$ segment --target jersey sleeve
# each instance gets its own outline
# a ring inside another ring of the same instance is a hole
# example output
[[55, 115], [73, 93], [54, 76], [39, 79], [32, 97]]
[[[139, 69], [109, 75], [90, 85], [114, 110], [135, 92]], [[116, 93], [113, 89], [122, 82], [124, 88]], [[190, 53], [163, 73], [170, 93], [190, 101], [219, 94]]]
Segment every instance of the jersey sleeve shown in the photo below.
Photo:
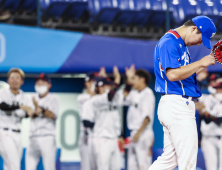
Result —
[[159, 45], [159, 59], [162, 66], [161, 70], [162, 68], [165, 73], [166, 73], [167, 68], [179, 68], [181, 66], [180, 59], [180, 55], [178, 47], [178, 44], [171, 40], [169, 40], [164, 42], [160, 44]]
[[[30, 107], [34, 110], [35, 108], [33, 103], [32, 100], [31, 96], [26, 94], [23, 94], [22, 100], [20, 104], [25, 106]], [[22, 109], [19, 109], [15, 110], [15, 115], [21, 118], [27, 117], [26, 116], [26, 112]]]
[[147, 117], [149, 117], [150, 121], [153, 121], [154, 117], [155, 103], [155, 98], [153, 93], [151, 91], [150, 93], [146, 93], [143, 97], [141, 101], [141, 115], [143, 119], [143, 120]]
[[59, 109], [60, 105], [59, 100], [57, 97], [58, 96], [53, 95], [49, 101], [48, 100], [49, 104], [48, 108], [44, 108], [52, 112], [55, 116], [57, 118], [59, 113]]

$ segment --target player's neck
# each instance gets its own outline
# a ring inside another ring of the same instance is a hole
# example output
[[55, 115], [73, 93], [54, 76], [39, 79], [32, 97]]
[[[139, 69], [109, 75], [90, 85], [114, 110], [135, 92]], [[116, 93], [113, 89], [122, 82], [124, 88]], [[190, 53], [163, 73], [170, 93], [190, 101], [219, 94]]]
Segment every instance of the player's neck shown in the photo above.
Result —
[[146, 85], [140, 85], [142, 86], [137, 89], [139, 92], [140, 92], [148, 86]]
[[11, 92], [16, 95], [19, 94], [19, 89], [14, 89], [10, 87]]
[[182, 26], [180, 27], [179, 27], [175, 29], [174, 29], [180, 36], [183, 40], [185, 42], [186, 33], [187, 31], [186, 27]]
[[42, 98], [46, 96], [49, 92], [48, 92], [43, 95], [39, 95], [40, 98]]

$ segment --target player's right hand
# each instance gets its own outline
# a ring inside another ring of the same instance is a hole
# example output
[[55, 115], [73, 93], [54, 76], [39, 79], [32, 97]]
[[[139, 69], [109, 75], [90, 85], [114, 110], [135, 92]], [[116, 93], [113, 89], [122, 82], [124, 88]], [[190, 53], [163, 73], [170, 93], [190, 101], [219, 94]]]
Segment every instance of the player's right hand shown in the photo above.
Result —
[[202, 64], [203, 67], [208, 67], [210, 65], [215, 65], [215, 59], [212, 53], [204, 57], [200, 60]]
[[125, 73], [127, 77], [127, 82], [130, 84], [132, 84], [132, 80], [135, 74], [136, 70], [135, 69], [135, 65], [133, 64], [129, 67], [131, 68], [126, 67], [125, 69]]

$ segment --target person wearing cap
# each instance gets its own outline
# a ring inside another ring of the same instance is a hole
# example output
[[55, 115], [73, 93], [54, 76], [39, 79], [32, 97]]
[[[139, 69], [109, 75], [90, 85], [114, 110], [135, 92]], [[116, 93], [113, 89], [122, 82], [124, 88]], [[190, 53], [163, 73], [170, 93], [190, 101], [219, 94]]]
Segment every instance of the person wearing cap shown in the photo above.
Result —
[[9, 85], [9, 88], [5, 88], [1, 89], [0, 94], [0, 155], [3, 159], [4, 163], [4, 170], [20, 170], [23, 148], [22, 150], [21, 131], [21, 122], [23, 118], [28, 117], [32, 117], [34, 112], [34, 106], [32, 103], [30, 98], [20, 89], [24, 82], [25, 76], [24, 72], [18, 68], [12, 68], [8, 73], [8, 77], [7, 81]]
[[81, 160], [81, 170], [90, 170], [90, 163], [88, 143], [89, 143], [89, 136], [91, 131], [86, 127], [83, 126], [82, 119], [82, 108], [84, 103], [91, 98], [92, 95], [94, 95], [95, 87], [94, 80], [97, 75], [97, 73], [91, 72], [87, 74], [87, 75], [85, 78], [85, 84], [86, 90], [77, 97], [78, 107], [79, 112], [81, 120], [80, 130], [79, 141], [79, 148]]
[[118, 140], [120, 136], [121, 132], [121, 124], [119, 112], [116, 105], [112, 102], [109, 99], [114, 89], [116, 90], [121, 78], [117, 67], [114, 67], [113, 71], [115, 79], [113, 83], [109, 78], [99, 77], [95, 78], [96, 84], [96, 94], [90, 99], [84, 103], [82, 113], [84, 126], [92, 129], [93, 133], [93, 137], [91, 138], [90, 155], [91, 161], [92, 163], [90, 167], [91, 170], [121, 170], [121, 156], [118, 144]]
[[205, 16], [198, 16], [188, 21], [178, 28], [170, 30], [160, 39], [155, 48], [154, 55], [154, 70], [156, 78], [155, 91], [162, 94], [158, 108], [158, 119], [163, 126], [164, 136], [164, 152], [153, 164], [148, 170], [155, 170], [159, 169], [164, 170], [171, 170], [178, 166], [180, 170], [186, 170], [184, 169], [195, 170], [196, 168], [198, 145], [197, 128], [195, 118], [195, 106], [194, 102], [202, 95], [197, 86], [196, 74], [197, 74], [211, 65], [215, 65], [215, 60], [212, 53], [204, 57], [198, 61], [192, 63], [190, 54], [187, 48], [195, 45], [199, 46], [203, 42], [204, 46], [210, 49], [212, 48], [211, 43], [211, 39], [216, 33], [216, 28], [212, 20]]
[[222, 83], [217, 81], [220, 79], [220, 78], [218, 74], [212, 74], [209, 78], [209, 84], [211, 84], [212, 88], [214, 88], [216, 92], [212, 94], [208, 94], [202, 95], [198, 102], [196, 102], [196, 108], [198, 112], [200, 115], [201, 124], [200, 128], [202, 137], [201, 140], [201, 148], [204, 156], [205, 164], [207, 170], [221, 170], [222, 168], [222, 147], [221, 143], [222, 139], [222, 104], [221, 106], [222, 98]]
[[43, 161], [44, 170], [56, 170], [56, 161], [55, 163], [57, 147], [56, 146], [55, 132], [56, 128], [56, 120], [58, 116], [59, 112], [59, 101], [57, 97], [53, 94], [49, 92], [50, 88], [52, 87], [51, 80], [48, 76], [43, 73], [36, 78], [35, 87], [36, 92], [33, 96], [32, 100], [35, 107], [35, 113], [30, 123], [29, 142], [26, 153], [25, 161], [27, 170], [36, 170], [41, 156]]

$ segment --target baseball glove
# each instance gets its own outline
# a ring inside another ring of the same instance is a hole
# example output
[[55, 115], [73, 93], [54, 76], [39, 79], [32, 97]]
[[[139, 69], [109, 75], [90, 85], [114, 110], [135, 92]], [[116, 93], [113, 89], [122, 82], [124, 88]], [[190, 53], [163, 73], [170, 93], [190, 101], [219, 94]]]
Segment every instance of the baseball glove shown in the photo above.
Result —
[[213, 47], [212, 51], [214, 55], [216, 62], [222, 64], [222, 39], [220, 39]]

